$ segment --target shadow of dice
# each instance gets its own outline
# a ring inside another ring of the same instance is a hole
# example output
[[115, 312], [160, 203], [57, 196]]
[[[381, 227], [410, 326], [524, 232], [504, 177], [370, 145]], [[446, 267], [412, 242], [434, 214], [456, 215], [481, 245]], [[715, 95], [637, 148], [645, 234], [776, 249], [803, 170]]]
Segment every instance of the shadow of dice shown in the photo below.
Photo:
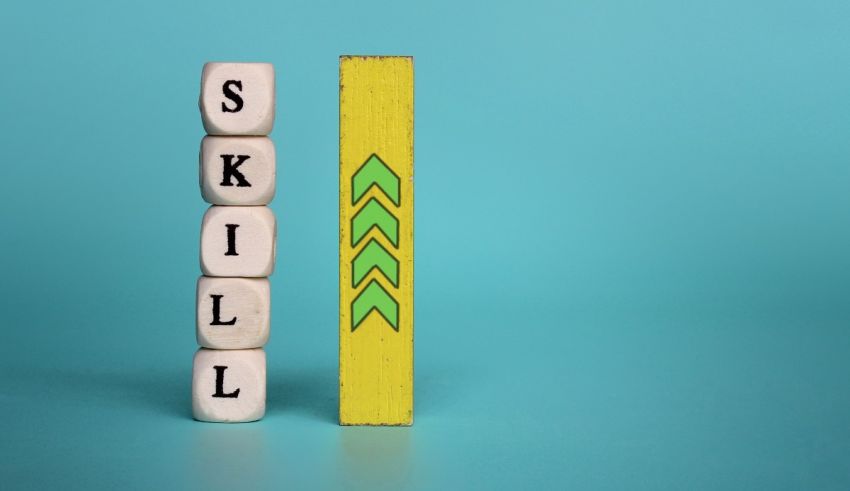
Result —
[[199, 105], [205, 130], [209, 135], [267, 135], [271, 132], [274, 121], [275, 97], [275, 81], [273, 65], [267, 63], [206, 63], [203, 69]]
[[246, 422], [259, 420], [264, 416], [266, 395], [266, 357], [263, 349], [235, 350], [212, 350], [201, 348], [194, 356], [192, 391], [193, 417], [199, 421], [216, 422]]
[[273, 213], [269, 208], [262, 206], [211, 206], [204, 215], [201, 230], [200, 253], [201, 270], [205, 276], [228, 277], [269, 277], [274, 269], [276, 240], [276, 221]]

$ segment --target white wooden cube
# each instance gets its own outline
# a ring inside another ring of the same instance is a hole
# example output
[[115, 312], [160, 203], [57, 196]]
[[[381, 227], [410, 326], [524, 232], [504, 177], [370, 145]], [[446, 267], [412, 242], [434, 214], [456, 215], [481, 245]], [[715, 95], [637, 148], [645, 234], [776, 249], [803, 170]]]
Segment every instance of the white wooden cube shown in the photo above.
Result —
[[212, 350], [201, 348], [195, 354], [193, 367], [192, 402], [194, 418], [200, 421], [217, 422], [246, 422], [259, 420], [264, 416], [266, 396], [266, 355], [262, 349], [235, 350]]
[[196, 332], [198, 344], [203, 347], [223, 350], [257, 348], [264, 346], [269, 339], [270, 311], [270, 287], [269, 280], [265, 278], [221, 278], [200, 276], [197, 285], [197, 299]]
[[203, 68], [200, 98], [199, 102], [204, 128], [209, 135], [268, 135], [273, 128], [275, 107], [275, 80], [273, 64], [265, 63], [206, 63]]
[[275, 194], [276, 156], [274, 144], [268, 137], [235, 137], [205, 136], [202, 141], [200, 153], [200, 185], [203, 199], [211, 204], [224, 205], [265, 205], [271, 202]]
[[266, 206], [211, 206], [204, 215], [201, 229], [200, 252], [201, 269], [205, 276], [228, 277], [269, 277], [274, 269], [276, 242], [276, 222], [273, 212]]

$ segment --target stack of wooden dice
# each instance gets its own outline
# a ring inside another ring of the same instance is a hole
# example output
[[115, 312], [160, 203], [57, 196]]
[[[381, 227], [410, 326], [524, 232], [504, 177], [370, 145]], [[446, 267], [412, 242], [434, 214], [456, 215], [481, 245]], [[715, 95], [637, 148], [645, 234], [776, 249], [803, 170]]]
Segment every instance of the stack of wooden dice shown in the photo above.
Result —
[[200, 153], [200, 183], [203, 199], [212, 205], [204, 215], [201, 229], [200, 260], [203, 274], [197, 282], [197, 341], [201, 347], [194, 356], [192, 397], [194, 418], [201, 421], [220, 422], [246, 422], [260, 420], [265, 414], [266, 385], [266, 356], [262, 348], [268, 340], [270, 324], [270, 285], [267, 277], [272, 273], [275, 260], [276, 218], [267, 206], [275, 194], [276, 159], [274, 144], [267, 136], [273, 128], [275, 107], [275, 82], [273, 65], [265, 63], [207, 63], [203, 69], [199, 106], [207, 136], [203, 137]]

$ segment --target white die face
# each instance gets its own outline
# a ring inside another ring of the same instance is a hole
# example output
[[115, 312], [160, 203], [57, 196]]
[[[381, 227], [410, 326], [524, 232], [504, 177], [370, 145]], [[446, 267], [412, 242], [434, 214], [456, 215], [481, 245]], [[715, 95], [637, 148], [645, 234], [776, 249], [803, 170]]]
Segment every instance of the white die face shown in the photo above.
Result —
[[276, 174], [275, 149], [273, 142], [267, 137], [225, 137], [207, 136], [202, 139], [200, 155], [200, 182], [203, 199], [211, 204], [224, 205], [266, 205], [273, 199], [275, 192], [275, 178]]
[[263, 277], [270, 276], [274, 268], [276, 239], [276, 220], [271, 210], [263, 206], [211, 206], [204, 215], [201, 229], [200, 252], [201, 269], [205, 276], [228, 277]]
[[200, 99], [199, 103], [204, 127], [209, 135], [267, 135], [271, 132], [274, 121], [275, 99], [275, 82], [273, 65], [267, 63], [207, 63], [203, 67]]
[[245, 278], [216, 278], [203, 276], [198, 279], [197, 290], [197, 340], [199, 345], [203, 347], [223, 350], [236, 349], [259, 348], [265, 345], [269, 337], [270, 305], [270, 289], [269, 280], [264, 278], [253, 279]]
[[210, 350], [202, 348], [196, 352], [194, 359], [192, 393], [193, 417], [199, 421], [218, 422], [246, 422], [259, 420], [264, 416], [266, 396], [266, 357], [263, 349], [235, 350]]

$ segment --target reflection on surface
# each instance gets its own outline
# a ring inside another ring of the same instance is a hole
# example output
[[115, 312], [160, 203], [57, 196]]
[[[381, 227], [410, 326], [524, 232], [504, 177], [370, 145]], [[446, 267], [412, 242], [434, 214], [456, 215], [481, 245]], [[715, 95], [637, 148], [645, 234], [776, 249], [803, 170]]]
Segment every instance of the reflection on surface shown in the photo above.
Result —
[[246, 483], [263, 482], [269, 477], [268, 446], [264, 429], [260, 424], [231, 424], [197, 423], [194, 435], [192, 458], [192, 473], [194, 477], [193, 486], [202, 489], [243, 489]]
[[342, 468], [341, 478], [346, 485], [368, 485], [380, 488], [398, 488], [402, 485], [410, 482], [411, 466], [410, 444], [412, 428], [408, 427], [342, 427], [340, 433], [339, 458]]

